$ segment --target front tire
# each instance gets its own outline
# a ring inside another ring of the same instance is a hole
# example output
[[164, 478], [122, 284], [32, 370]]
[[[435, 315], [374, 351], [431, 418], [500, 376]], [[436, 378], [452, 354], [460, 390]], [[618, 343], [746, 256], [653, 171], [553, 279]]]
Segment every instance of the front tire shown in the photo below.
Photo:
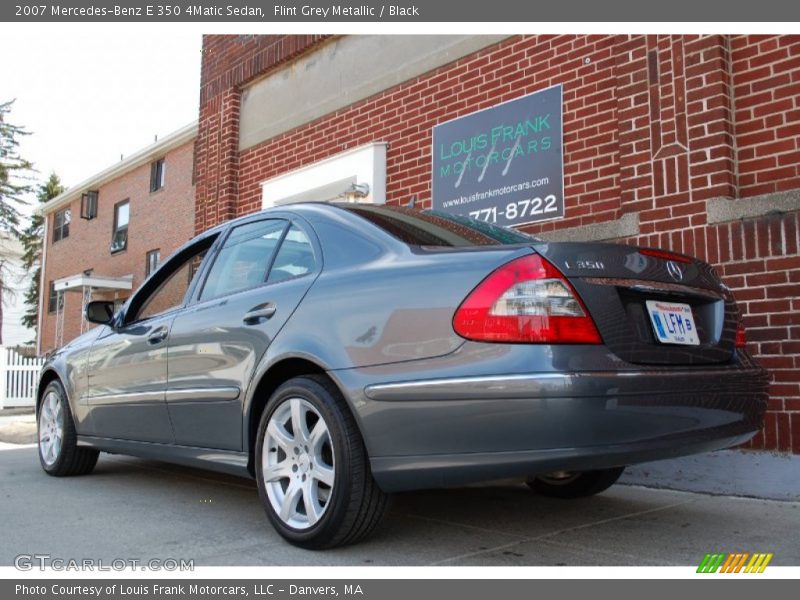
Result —
[[38, 413], [37, 424], [39, 456], [42, 467], [47, 474], [54, 476], [71, 476], [88, 474], [94, 469], [100, 452], [89, 448], [78, 447], [74, 423], [65, 391], [60, 382], [56, 380], [48, 384], [44, 391]]
[[551, 497], [566, 499], [580, 498], [595, 495], [604, 491], [616, 482], [623, 472], [625, 467], [580, 472], [571, 472], [561, 471], [533, 477], [526, 482], [531, 489], [538, 494]]
[[310, 549], [323, 549], [354, 543], [371, 533], [383, 517], [387, 506], [387, 495], [379, 489], [372, 476], [365, 448], [354, 419], [339, 391], [327, 378], [320, 376], [305, 376], [291, 379], [278, 388], [269, 400], [260, 421], [256, 445], [256, 477], [260, 496], [269, 520], [281, 536], [296, 545]]

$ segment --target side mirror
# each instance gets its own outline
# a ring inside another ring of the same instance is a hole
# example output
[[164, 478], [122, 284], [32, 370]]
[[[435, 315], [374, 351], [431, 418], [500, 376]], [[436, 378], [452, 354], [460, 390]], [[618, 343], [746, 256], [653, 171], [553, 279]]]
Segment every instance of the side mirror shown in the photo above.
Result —
[[87, 304], [86, 309], [86, 318], [89, 322], [106, 325], [112, 321], [114, 316], [114, 303], [109, 301], [92, 301]]

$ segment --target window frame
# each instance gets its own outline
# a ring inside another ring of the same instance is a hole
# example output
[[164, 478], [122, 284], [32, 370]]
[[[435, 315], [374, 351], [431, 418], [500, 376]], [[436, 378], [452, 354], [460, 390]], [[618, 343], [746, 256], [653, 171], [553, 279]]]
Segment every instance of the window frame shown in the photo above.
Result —
[[[286, 235], [293, 224], [291, 220], [287, 218], [268, 215], [261, 218], [251, 219], [238, 223], [232, 224], [225, 233], [224, 238], [220, 243], [215, 254], [206, 271], [203, 275], [203, 281], [198, 287], [196, 298], [199, 303], [205, 303], [229, 297], [236, 294], [249, 291], [260, 288], [266, 285], [274, 261]], [[274, 251], [270, 257], [265, 269], [265, 274], [264, 279], [260, 284], [207, 298], [202, 298], [202, 295], [205, 290], [210, 275], [225, 245], [235, 230], [240, 227], [265, 221], [282, 221], [284, 225]]]
[[165, 176], [166, 158], [165, 156], [151, 162], [150, 189], [150, 193], [154, 193], [159, 191], [164, 188], [166, 183]]
[[[128, 233], [130, 222], [130, 199], [128, 198], [116, 203], [114, 206], [113, 224], [110, 247], [110, 253], [113, 255], [126, 251], [128, 246]], [[127, 204], [128, 206], [128, 221], [125, 226], [125, 241], [122, 247], [115, 249], [114, 246], [114, 242], [117, 236], [118, 231], [120, 230], [118, 222], [119, 214], [119, 208]]]
[[81, 195], [81, 201], [80, 218], [87, 220], [91, 220], [97, 217], [98, 213], [99, 197], [99, 190], [89, 190]]
[[[161, 259], [160, 252], [160, 248], [156, 248], [150, 250], [146, 252], [145, 277], [148, 277], [154, 273], [159, 267]], [[151, 266], [151, 256], [156, 256], [155, 264]]]
[[[296, 280], [318, 272], [319, 268], [319, 257], [320, 255], [315, 246], [313, 239], [305, 229], [301, 227], [295, 222], [290, 221], [289, 227], [284, 232], [274, 254], [271, 259], [266, 274], [265, 285], [274, 285]], [[312, 256], [314, 263], [314, 268], [304, 273], [276, 281], [270, 281], [275, 264], [287, 238], [293, 227], [296, 228], [304, 234], [309, 242], [312, 252]]]
[[[56, 243], [69, 237], [70, 231], [69, 225], [71, 224], [71, 206], [67, 206], [55, 212], [53, 218], [53, 231], [52, 242]], [[63, 215], [61, 225], [58, 225], [58, 220], [60, 215]], [[69, 215], [69, 217], [66, 223], [64, 221], [64, 216]]]
[[[51, 280], [49, 283], [48, 294], [48, 305], [47, 310], [48, 314], [55, 314], [58, 310], [58, 293], [55, 289], [55, 280]], [[63, 305], [63, 299], [62, 301], [62, 307]]]
[[[312, 275], [317, 276], [323, 268], [324, 259], [320, 242], [312, 226], [305, 220], [292, 213], [273, 209], [262, 212], [251, 216], [245, 220], [232, 222], [221, 232], [213, 248], [209, 251], [198, 279], [193, 284], [193, 289], [185, 307], [217, 302], [233, 295], [252, 292], [266, 286], [279, 285]], [[201, 300], [200, 296], [206, 284], [207, 279], [221, 249], [235, 227], [267, 219], [274, 220], [280, 219], [288, 222], [276, 251], [271, 258], [265, 276], [268, 280], [275, 259], [285, 236], [293, 225], [301, 229], [306, 235], [311, 243], [313, 249], [315, 262], [315, 269], [303, 275], [287, 280], [275, 282], [265, 282], [258, 286], [244, 290], [236, 291], [224, 296]]]
[[[185, 308], [194, 296], [199, 285], [200, 280], [204, 278], [211, 260], [216, 254], [220, 238], [220, 231], [216, 231], [192, 241], [169, 257], [160, 265], [154, 277], [148, 279], [130, 298], [123, 311], [120, 311], [116, 328], [123, 328], [150, 320]], [[132, 320], [128, 317], [135, 311], [140, 311], [150, 297], [161, 289], [162, 285], [185, 264], [186, 260], [194, 257], [203, 251], [205, 255], [196, 272], [196, 276], [189, 283], [181, 303], [159, 313], [140, 319]]]

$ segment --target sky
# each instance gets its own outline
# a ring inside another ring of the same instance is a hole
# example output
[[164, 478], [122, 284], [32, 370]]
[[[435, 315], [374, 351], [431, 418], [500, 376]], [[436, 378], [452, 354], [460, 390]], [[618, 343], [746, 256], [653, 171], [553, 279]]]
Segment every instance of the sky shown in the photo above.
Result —
[[38, 34], [31, 28], [16, 29], [6, 25], [0, 33], [0, 101], [17, 99], [7, 120], [32, 132], [21, 143], [21, 155], [34, 163], [43, 180], [54, 170], [68, 187], [76, 184], [153, 142], [155, 134], [161, 137], [197, 119], [201, 54], [201, 37], [199, 33], [157, 30], [149, 34], [146, 27], [125, 30], [96, 27], [92, 29], [63, 27], [61, 34], [50, 30]]
[[[55, 171], [67, 187], [75, 185], [153, 142], [156, 135], [160, 138], [197, 119], [201, 54], [201, 35], [195, 32], [167, 31], [161, 28], [150, 30], [145, 26], [123, 30], [98, 26], [89, 29], [68, 27], [34, 29], [3, 24], [0, 29], [0, 102], [16, 99], [7, 121], [24, 128], [32, 134], [21, 139], [20, 154], [35, 165], [39, 182]], [[14, 282], [17, 300], [6, 302], [2, 339], [7, 346], [33, 339], [33, 333], [19, 326], [18, 320], [24, 310], [21, 300], [27, 281]]]

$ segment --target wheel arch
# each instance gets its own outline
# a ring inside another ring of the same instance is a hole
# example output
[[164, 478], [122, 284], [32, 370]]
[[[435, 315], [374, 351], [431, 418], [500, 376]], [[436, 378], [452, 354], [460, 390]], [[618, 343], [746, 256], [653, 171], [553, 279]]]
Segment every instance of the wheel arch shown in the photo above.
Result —
[[248, 454], [248, 471], [255, 477], [254, 458], [258, 424], [262, 413], [269, 399], [277, 388], [290, 379], [307, 375], [317, 375], [325, 377], [335, 385], [345, 400], [346, 407], [354, 417], [363, 440], [360, 422], [347, 397], [341, 385], [332, 374], [316, 361], [306, 356], [286, 356], [274, 361], [265, 369], [255, 377], [246, 398], [243, 413], [243, 448]]
[[56, 380], [60, 382], [67, 395], [67, 401], [69, 401], [69, 396], [66, 391], [66, 387], [64, 384], [64, 379], [60, 373], [54, 368], [50, 367], [43, 370], [40, 376], [37, 390], [35, 408], [35, 412], [38, 420], [39, 411], [44, 392], [44, 391], [50, 383]]

